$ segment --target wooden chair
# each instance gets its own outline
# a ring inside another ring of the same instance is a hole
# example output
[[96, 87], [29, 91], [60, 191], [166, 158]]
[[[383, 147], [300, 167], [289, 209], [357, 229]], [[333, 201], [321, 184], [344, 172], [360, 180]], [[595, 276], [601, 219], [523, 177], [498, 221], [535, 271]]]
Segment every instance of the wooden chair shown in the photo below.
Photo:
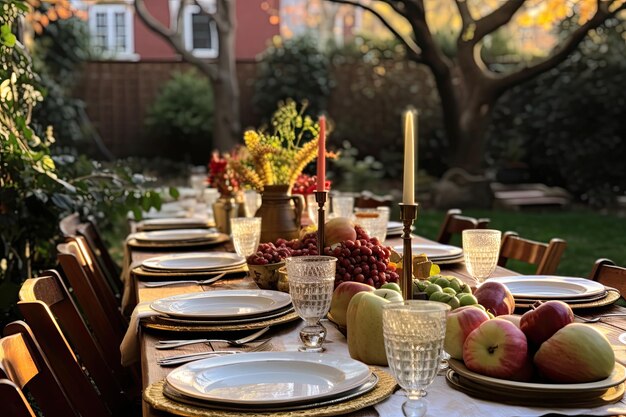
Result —
[[375, 208], [381, 206], [385, 206], [390, 207], [393, 202], [393, 197], [390, 195], [376, 195], [368, 191], [363, 191], [361, 194], [355, 197], [355, 208]]
[[91, 272], [87, 262], [76, 242], [69, 242], [57, 246], [59, 261], [70, 284], [83, 314], [90, 326], [98, 342], [103, 349], [109, 363], [120, 358], [119, 347], [125, 333], [127, 325], [106, 282]]
[[120, 275], [121, 271], [119, 267], [112, 258], [107, 248], [95, 223], [91, 221], [87, 221], [78, 225], [77, 231], [79, 236], [84, 238], [96, 261], [108, 281], [116, 290], [119, 293], [123, 285], [120, 279]]
[[35, 417], [35, 414], [20, 388], [11, 381], [7, 379], [0, 379], [0, 404], [2, 404], [3, 411], [6, 415], [14, 417]]
[[618, 289], [622, 295], [626, 295], [626, 268], [617, 266], [610, 259], [602, 258], [596, 261], [589, 277], [589, 279], [599, 282], [606, 286]]
[[491, 220], [486, 218], [476, 219], [471, 217], [463, 216], [460, 209], [449, 209], [440, 229], [437, 239], [438, 242], [444, 244], [448, 244], [454, 234], [460, 234], [463, 230], [470, 229], [486, 229], [490, 221]]
[[27, 279], [20, 288], [18, 307], [39, 342], [44, 353], [51, 363], [53, 370], [64, 385], [66, 378], [72, 378], [74, 370], [66, 368], [65, 364], [71, 361], [76, 362], [74, 352], [66, 340], [65, 334], [99, 389], [106, 404], [117, 415], [128, 409], [130, 405], [129, 398], [125, 396], [123, 387], [134, 388], [134, 394], [139, 393], [128, 371], [120, 365], [119, 348], [106, 353], [101, 345], [97, 343], [78, 311], [77, 307], [57, 272], [51, 269], [40, 277]]
[[79, 213], [73, 213], [61, 219], [59, 223], [60, 231], [64, 237], [75, 236], [78, 232], [78, 228], [81, 223]]
[[[2, 381], [0, 392], [2, 415], [7, 411], [9, 416], [13, 416], [12, 409], [17, 410], [15, 415], [33, 416], [32, 410], [26, 402], [24, 395], [20, 395], [26, 388], [30, 392], [45, 416], [56, 416], [79, 417], [83, 415], [91, 415], [89, 408], [82, 408], [82, 403], [74, 406], [53, 371], [26, 323], [19, 321], [8, 324], [4, 330], [4, 337], [0, 339], [0, 381]], [[4, 382], [6, 379], [12, 383]]]
[[551, 239], [548, 244], [520, 238], [518, 234], [514, 232], [507, 232], [503, 234], [498, 265], [504, 267], [509, 259], [514, 259], [538, 266], [534, 274], [541, 275], [547, 275], [554, 274], [557, 269], [562, 255], [567, 245], [563, 239], [555, 238]]

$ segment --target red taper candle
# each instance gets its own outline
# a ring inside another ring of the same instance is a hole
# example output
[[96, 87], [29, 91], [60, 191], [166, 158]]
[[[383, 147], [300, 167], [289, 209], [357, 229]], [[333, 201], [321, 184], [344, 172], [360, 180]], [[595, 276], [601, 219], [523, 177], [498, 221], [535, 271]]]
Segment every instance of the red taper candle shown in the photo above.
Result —
[[325, 147], [326, 139], [326, 123], [325, 116], [320, 116], [319, 121], [320, 130], [319, 135], [318, 146], [317, 169], [317, 191], [325, 191], [325, 161], [326, 151]]

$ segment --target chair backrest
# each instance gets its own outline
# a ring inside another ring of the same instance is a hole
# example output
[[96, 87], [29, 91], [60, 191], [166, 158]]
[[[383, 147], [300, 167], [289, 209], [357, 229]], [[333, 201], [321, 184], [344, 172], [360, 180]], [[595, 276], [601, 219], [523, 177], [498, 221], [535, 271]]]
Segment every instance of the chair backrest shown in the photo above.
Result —
[[57, 246], [59, 261], [72, 288], [79, 305], [97, 340], [107, 355], [113, 355], [112, 351], [119, 351], [119, 347], [127, 327], [121, 314], [115, 303], [112, 295], [105, 282], [100, 281], [90, 274], [87, 265], [87, 261], [83, 258], [76, 242], [68, 242]]
[[66, 336], [97, 385], [107, 406], [115, 413], [122, 412], [129, 406], [127, 399], [124, 395], [122, 386], [132, 385], [131, 378], [120, 363], [119, 351], [115, 350], [107, 355], [102, 347], [96, 342], [57, 272], [52, 270], [45, 272], [43, 277], [27, 279], [20, 288], [18, 307], [39, 342], [44, 353], [51, 363], [53, 370], [64, 385], [64, 378], [72, 378], [75, 371], [66, 369], [64, 364], [75, 359], [73, 352], [65, 338]]
[[13, 417], [35, 417], [35, 414], [29, 404], [20, 388], [11, 381], [7, 379], [0, 379], [0, 404], [2, 404], [3, 414]]
[[514, 232], [507, 232], [503, 234], [498, 265], [505, 266], [509, 258], [532, 264], [537, 266], [535, 273], [538, 275], [547, 275], [554, 274], [556, 271], [563, 253], [567, 245], [563, 239], [555, 238], [551, 239], [549, 243], [543, 243], [521, 238]]
[[64, 237], [73, 236], [77, 235], [79, 225], [81, 224], [80, 217], [79, 213], [73, 213], [61, 219], [59, 223], [60, 231]]
[[[49, 363], [41, 351], [39, 346], [26, 323], [19, 321], [8, 324], [4, 330], [4, 336], [0, 340], [0, 378], [7, 379], [13, 383], [14, 387], [6, 383], [0, 391], [1, 405], [4, 414], [4, 409], [10, 402], [5, 400], [5, 395], [11, 395], [16, 399], [20, 398], [18, 393], [10, 393], [11, 389], [18, 388], [21, 392], [26, 389], [30, 392], [45, 416], [72, 416], [79, 417], [80, 413], [78, 409], [75, 410], [71, 402], [56, 376], [51, 369]], [[28, 416], [28, 407], [15, 403], [13, 404], [18, 410], [22, 409]]]
[[122, 287], [122, 284], [120, 280], [120, 269], [119, 267], [112, 258], [102, 238], [100, 233], [95, 224], [90, 220], [79, 225], [77, 229], [78, 234], [84, 238], [96, 261], [110, 284], [115, 286], [114, 291], [119, 292]]
[[368, 191], [363, 191], [361, 194], [355, 197], [355, 201], [354, 208], [375, 208], [381, 206], [385, 206], [390, 207], [393, 202], [393, 197], [390, 195], [376, 195]]
[[621, 294], [626, 294], [626, 268], [618, 266], [612, 261], [605, 258], [597, 260], [589, 277], [591, 279], [599, 282], [606, 286], [615, 288], [619, 290]]
[[467, 229], [486, 229], [491, 219], [485, 218], [476, 219], [471, 217], [463, 216], [460, 209], [449, 209], [442, 223], [437, 239], [438, 243], [448, 244], [454, 234], [458, 234]]

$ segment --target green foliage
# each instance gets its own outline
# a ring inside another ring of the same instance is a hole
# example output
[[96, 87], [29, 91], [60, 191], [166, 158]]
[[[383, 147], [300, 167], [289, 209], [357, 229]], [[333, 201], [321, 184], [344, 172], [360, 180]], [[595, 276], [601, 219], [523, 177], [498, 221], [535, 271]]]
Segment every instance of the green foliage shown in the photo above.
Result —
[[[0, 48], [0, 309], [4, 314], [17, 297], [20, 282], [38, 271], [55, 265], [56, 251], [55, 246], [60, 240], [59, 219], [75, 210], [84, 215], [94, 215], [104, 221], [114, 221], [131, 209], [136, 212], [160, 206], [160, 195], [143, 189], [144, 177], [134, 175], [121, 167], [106, 168], [83, 157], [69, 156], [52, 156], [51, 147], [55, 141], [50, 127], [40, 136], [31, 126], [32, 111], [44, 99], [38, 88], [38, 78], [33, 71], [30, 58], [21, 44], [3, 36]], [[4, 3], [0, 17], [0, 27], [12, 28], [22, 9], [14, 2]]]
[[211, 150], [214, 103], [212, 88], [207, 78], [199, 75], [194, 70], [183, 73], [175, 73], [172, 78], [163, 88], [148, 111], [145, 123], [150, 135], [156, 138], [176, 142], [178, 148], [192, 147], [202, 144], [204, 148]]
[[611, 203], [615, 196], [626, 192], [626, 143], [625, 139], [626, 121], [623, 114], [626, 107], [626, 99], [623, 93], [626, 89], [626, 62], [622, 59], [626, 52], [623, 27], [599, 32], [595, 42], [588, 41], [564, 63], [557, 68], [513, 90], [501, 99], [494, 113], [493, 124], [489, 134], [491, 145], [491, 156], [500, 166], [510, 161], [511, 153], [527, 164], [534, 176], [533, 180], [562, 186], [579, 197], [583, 201], [594, 206], [605, 206]]
[[265, 118], [269, 118], [279, 102], [289, 98], [299, 101], [307, 100], [309, 104], [309, 110], [315, 115], [327, 109], [327, 102], [332, 82], [330, 78], [328, 57], [318, 49], [317, 44], [309, 37], [300, 37], [295, 39], [275, 41], [264, 53], [259, 66], [253, 99], [253, 103], [257, 112]]
[[345, 191], [351, 191], [355, 192], [362, 191], [365, 183], [369, 186], [384, 175], [383, 169], [383, 165], [372, 156], [367, 154], [361, 161], [357, 158], [359, 151], [347, 141], [343, 141], [342, 147], [339, 151], [339, 157], [333, 161], [333, 176], [328, 178], [333, 181], [333, 188]]

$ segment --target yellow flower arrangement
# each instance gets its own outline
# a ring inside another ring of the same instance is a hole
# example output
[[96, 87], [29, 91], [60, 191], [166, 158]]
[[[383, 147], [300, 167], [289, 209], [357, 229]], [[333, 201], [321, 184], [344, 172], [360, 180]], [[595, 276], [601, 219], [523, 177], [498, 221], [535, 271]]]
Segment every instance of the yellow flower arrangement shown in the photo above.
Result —
[[229, 160], [229, 164], [242, 182], [251, 188], [261, 192], [265, 186], [288, 184], [290, 189], [303, 169], [317, 157], [319, 130], [319, 124], [310, 117], [304, 114], [307, 104], [303, 103], [298, 111], [296, 102], [292, 100], [280, 103], [271, 120], [271, 132], [262, 129], [258, 130], [249, 130], [244, 133], [244, 146], [240, 148], [237, 156]]

